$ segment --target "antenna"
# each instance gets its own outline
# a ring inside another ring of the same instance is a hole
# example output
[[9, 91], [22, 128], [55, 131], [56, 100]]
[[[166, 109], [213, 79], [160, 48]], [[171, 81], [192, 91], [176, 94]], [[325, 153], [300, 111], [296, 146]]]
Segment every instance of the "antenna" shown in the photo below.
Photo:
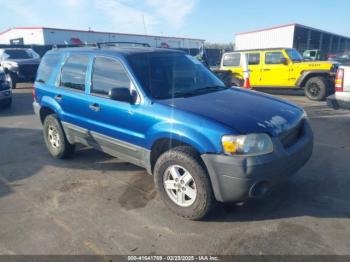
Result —
[[147, 35], [147, 30], [145, 21], [144, 14], [142, 14], [142, 18], [143, 22], [144, 30], [145, 35]]

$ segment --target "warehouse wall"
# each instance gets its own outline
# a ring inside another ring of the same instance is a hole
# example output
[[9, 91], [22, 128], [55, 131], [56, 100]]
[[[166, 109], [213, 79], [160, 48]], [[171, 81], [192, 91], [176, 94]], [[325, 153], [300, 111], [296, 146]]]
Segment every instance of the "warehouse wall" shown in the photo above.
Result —
[[10, 44], [10, 41], [16, 39], [23, 39], [23, 44], [28, 44], [43, 45], [44, 43], [43, 31], [42, 29], [38, 29], [24, 30], [17, 29], [15, 30], [10, 30], [1, 34], [0, 35], [0, 44]]
[[71, 44], [72, 38], [80, 39], [84, 43], [92, 44], [98, 42], [119, 41], [134, 42], [147, 43], [154, 47], [159, 47], [163, 42], [167, 44], [172, 48], [199, 48], [204, 41], [181, 38], [161, 37], [151, 36], [137, 35], [117, 34], [92, 32], [76, 31], [70, 31], [49, 29], [45, 29], [44, 32], [45, 44]]
[[292, 48], [293, 46], [294, 32], [295, 26], [291, 25], [287, 27], [281, 27], [272, 29], [253, 32], [247, 33], [237, 34], [235, 37], [235, 49], [238, 50], [256, 49], [267, 48], [284, 47], [288, 47]]

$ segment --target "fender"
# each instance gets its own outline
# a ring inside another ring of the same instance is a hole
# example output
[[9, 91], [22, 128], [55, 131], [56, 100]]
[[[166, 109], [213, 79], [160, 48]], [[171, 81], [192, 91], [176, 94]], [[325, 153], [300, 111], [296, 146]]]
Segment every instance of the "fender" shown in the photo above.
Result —
[[64, 113], [60, 105], [56, 100], [51, 97], [47, 96], [43, 96], [41, 99], [40, 104], [41, 108], [45, 107], [49, 108], [55, 112], [59, 117], [61, 120]]
[[216, 146], [205, 136], [200, 132], [190, 127], [175, 123], [176, 124], [169, 124], [169, 122], [162, 122], [153, 126], [147, 133], [147, 143], [146, 145], [147, 149], [151, 149], [153, 144], [158, 140], [166, 138], [167, 139], [174, 139], [185, 143], [190, 145], [194, 148], [201, 154], [212, 152], [218, 152], [217, 146]]
[[305, 70], [307, 71], [303, 71], [301, 75], [298, 79], [296, 83], [296, 86], [301, 87], [305, 84], [305, 80], [310, 74], [325, 75], [329, 76], [331, 75], [331, 71], [327, 70]]

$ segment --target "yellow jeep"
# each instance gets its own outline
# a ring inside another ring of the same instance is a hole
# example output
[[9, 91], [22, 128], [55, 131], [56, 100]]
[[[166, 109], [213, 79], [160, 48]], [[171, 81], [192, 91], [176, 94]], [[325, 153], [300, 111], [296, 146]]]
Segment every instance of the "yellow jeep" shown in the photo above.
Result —
[[334, 79], [336, 69], [336, 65], [330, 62], [324, 61], [318, 61], [306, 62], [301, 55], [296, 49], [288, 48], [275, 48], [273, 49], [268, 49], [237, 51], [231, 52], [223, 54], [220, 69], [222, 71], [230, 71], [232, 75], [232, 85], [238, 86], [242, 86], [243, 82], [243, 71], [241, 61], [241, 55], [247, 55], [248, 66], [250, 71], [250, 83], [253, 88], [304, 88], [306, 96], [310, 99], [319, 101], [325, 99], [325, 97], [334, 91], [332, 83]]

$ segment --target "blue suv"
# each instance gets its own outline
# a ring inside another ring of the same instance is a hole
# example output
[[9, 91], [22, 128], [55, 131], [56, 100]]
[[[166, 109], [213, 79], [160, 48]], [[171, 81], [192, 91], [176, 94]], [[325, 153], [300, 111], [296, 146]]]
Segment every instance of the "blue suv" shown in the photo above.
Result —
[[71, 157], [76, 143], [86, 145], [142, 167], [154, 176], [155, 185], [161, 198], [170, 209], [180, 216], [191, 219], [200, 219], [210, 211], [216, 202], [242, 202], [251, 197], [259, 197], [265, 194], [271, 186], [276, 185], [303, 166], [311, 156], [313, 147], [313, 135], [306, 114], [301, 108], [286, 101], [267, 95], [234, 87], [228, 88], [211, 72], [196, 59], [180, 51], [145, 47], [89, 47], [83, 48], [57, 49], [50, 51], [42, 58], [35, 83], [33, 107], [43, 126], [44, 140], [51, 155], [56, 158]]

